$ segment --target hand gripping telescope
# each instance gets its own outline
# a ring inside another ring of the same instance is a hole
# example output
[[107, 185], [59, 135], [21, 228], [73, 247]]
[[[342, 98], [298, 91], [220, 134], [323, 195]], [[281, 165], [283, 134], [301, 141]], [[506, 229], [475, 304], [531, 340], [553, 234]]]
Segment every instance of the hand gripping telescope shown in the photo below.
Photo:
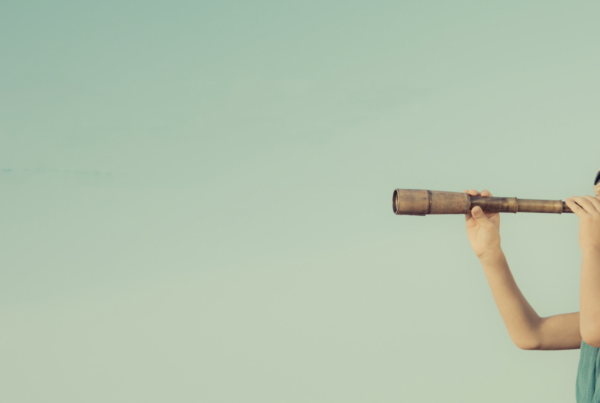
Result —
[[[437, 191], [410, 189], [396, 189], [393, 194], [393, 210], [396, 215], [417, 215], [422, 216], [430, 214], [467, 214], [473, 207], [480, 206], [484, 212], [506, 212], [515, 213], [519, 212], [564, 214], [573, 212], [562, 200], [541, 200], [500, 197], [491, 197], [471, 196], [465, 193]], [[594, 194], [600, 198], [600, 169], [594, 178]]]
[[409, 189], [396, 189], [393, 194], [393, 210], [396, 215], [414, 215], [423, 216], [431, 214], [465, 214], [475, 207], [480, 206], [484, 212], [506, 212], [515, 213], [519, 212], [564, 214], [573, 212], [562, 200], [547, 200], [519, 199], [512, 197], [491, 197], [471, 196], [465, 193], [437, 191]]

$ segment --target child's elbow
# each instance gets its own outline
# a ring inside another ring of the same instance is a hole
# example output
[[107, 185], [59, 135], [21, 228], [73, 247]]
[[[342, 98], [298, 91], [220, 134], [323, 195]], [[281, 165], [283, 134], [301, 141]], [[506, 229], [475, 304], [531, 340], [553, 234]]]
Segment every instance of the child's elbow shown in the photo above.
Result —
[[524, 350], [536, 350], [540, 349], [540, 344], [539, 340], [533, 339], [524, 339], [520, 340], [513, 340], [514, 343], [519, 349]]
[[515, 343], [518, 348], [522, 350], [537, 350], [540, 348], [540, 344], [538, 343], [522, 343], [522, 342], [517, 344]]

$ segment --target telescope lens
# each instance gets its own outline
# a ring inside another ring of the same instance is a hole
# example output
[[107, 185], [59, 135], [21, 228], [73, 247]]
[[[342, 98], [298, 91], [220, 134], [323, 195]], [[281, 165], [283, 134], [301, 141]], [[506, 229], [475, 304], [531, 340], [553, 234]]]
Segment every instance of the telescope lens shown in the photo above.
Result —
[[393, 194], [393, 211], [396, 215], [397, 211], [397, 207], [398, 197], [397, 190], [395, 190]]

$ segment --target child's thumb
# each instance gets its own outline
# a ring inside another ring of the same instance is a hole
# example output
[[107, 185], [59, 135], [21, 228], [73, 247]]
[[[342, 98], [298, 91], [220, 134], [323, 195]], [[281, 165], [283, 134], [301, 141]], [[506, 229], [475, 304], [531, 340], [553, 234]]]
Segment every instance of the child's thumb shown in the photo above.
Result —
[[482, 207], [476, 206], [471, 211], [472, 216], [481, 224], [486, 224], [490, 221], [489, 220], [485, 215], [481, 208]]

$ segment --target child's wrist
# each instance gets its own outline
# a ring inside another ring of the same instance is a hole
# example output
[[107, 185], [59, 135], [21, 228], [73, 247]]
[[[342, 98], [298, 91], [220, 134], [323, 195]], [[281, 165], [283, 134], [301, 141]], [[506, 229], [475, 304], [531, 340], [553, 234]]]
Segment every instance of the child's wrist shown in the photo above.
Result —
[[492, 261], [504, 258], [504, 254], [501, 248], [499, 246], [498, 248], [492, 249], [485, 252], [482, 255], [478, 256], [479, 260], [483, 263], [488, 261]]

